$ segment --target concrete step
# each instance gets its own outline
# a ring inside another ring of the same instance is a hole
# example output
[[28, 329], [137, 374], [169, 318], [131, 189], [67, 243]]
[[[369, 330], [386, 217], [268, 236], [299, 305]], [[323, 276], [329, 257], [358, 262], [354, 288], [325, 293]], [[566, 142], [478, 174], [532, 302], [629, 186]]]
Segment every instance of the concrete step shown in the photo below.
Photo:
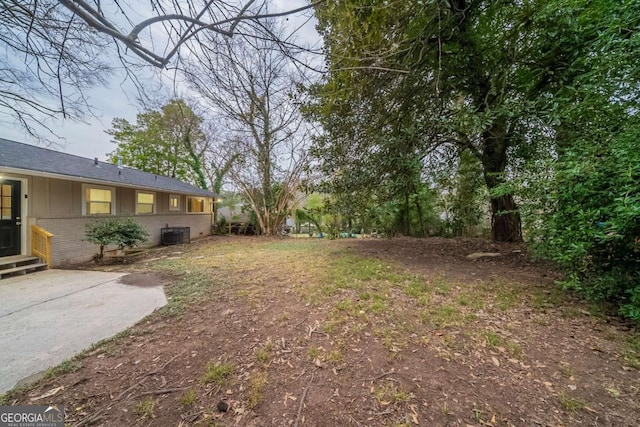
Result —
[[19, 275], [23, 275], [28, 273], [47, 269], [47, 265], [41, 261], [38, 257], [24, 256], [10, 256], [0, 258], [0, 279], [6, 276]]
[[38, 263], [22, 265], [12, 268], [0, 269], [0, 280], [6, 276], [15, 275], [23, 275], [32, 272], [46, 270], [48, 264], [39, 262]]
[[14, 256], [2, 257], [0, 259], [0, 270], [3, 269], [14, 268], [14, 267], [27, 264], [39, 263], [42, 261], [38, 257], [18, 255]]

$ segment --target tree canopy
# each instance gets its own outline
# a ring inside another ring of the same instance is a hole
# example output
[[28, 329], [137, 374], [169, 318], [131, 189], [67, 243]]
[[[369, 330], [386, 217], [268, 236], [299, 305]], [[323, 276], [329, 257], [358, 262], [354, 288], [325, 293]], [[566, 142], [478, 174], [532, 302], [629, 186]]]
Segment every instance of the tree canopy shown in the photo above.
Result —
[[[493, 236], [496, 240], [517, 241], [522, 239], [520, 214], [513, 194], [505, 184], [519, 164], [533, 158], [540, 147], [548, 148], [556, 134], [558, 109], [568, 107], [559, 94], [591, 71], [586, 67], [593, 52], [592, 37], [611, 23], [604, 13], [627, 12], [631, 2], [526, 0], [517, 7], [501, 1], [474, 1], [458, 0], [421, 2], [345, 1], [324, 3], [316, 8], [325, 45], [329, 70], [325, 82], [311, 89], [318, 101], [309, 109], [310, 116], [322, 123], [325, 134], [318, 139], [315, 152], [332, 185], [352, 189], [388, 187], [401, 182], [403, 186], [423, 180], [427, 157], [446, 156], [444, 151], [469, 152], [481, 163], [484, 183], [490, 191]], [[606, 78], [600, 76], [599, 82], [606, 85]], [[353, 173], [339, 173], [349, 168]]]
[[191, 183], [204, 189], [209, 187], [204, 170], [206, 161], [205, 157], [209, 144], [205, 135], [201, 128], [202, 118], [196, 115], [190, 107], [182, 100], [173, 100], [158, 110], [153, 110], [138, 114], [136, 123], [132, 124], [124, 119], [114, 119], [111, 129], [106, 132], [113, 136], [117, 149], [108, 155], [110, 162], [117, 163], [120, 159], [127, 165], [148, 172], [179, 179]]

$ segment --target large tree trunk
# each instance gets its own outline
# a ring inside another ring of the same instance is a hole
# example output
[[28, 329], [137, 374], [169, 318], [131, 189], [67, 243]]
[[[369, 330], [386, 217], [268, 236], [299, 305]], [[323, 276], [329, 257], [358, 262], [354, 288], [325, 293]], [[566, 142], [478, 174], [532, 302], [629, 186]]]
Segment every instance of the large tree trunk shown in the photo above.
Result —
[[505, 242], [522, 242], [521, 220], [520, 215], [513, 197], [510, 193], [499, 197], [491, 198], [492, 220], [491, 228], [492, 232], [492, 239], [496, 241]]
[[[499, 186], [505, 182], [504, 175], [507, 163], [507, 149], [510, 144], [510, 137], [505, 120], [498, 120], [482, 134], [484, 143], [481, 159], [485, 182], [490, 193]], [[493, 240], [503, 242], [522, 242], [521, 218], [516, 204], [512, 194], [504, 194], [490, 198], [492, 219], [491, 223]]]

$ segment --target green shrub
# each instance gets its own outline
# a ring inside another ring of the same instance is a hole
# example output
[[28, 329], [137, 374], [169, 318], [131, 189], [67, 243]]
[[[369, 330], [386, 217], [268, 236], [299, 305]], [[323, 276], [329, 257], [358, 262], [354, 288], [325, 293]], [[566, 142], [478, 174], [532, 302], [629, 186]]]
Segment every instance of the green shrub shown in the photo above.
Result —
[[640, 126], [628, 123], [625, 129], [615, 135], [594, 143], [574, 143], [572, 148], [559, 158], [554, 184], [557, 192], [554, 211], [542, 230], [541, 248], [544, 253], [565, 268], [568, 274], [565, 285], [577, 290], [589, 298], [612, 301], [617, 304], [624, 316], [640, 321], [640, 150], [637, 145], [640, 140]]
[[121, 249], [136, 246], [147, 241], [149, 234], [143, 227], [131, 218], [112, 218], [104, 220], [86, 224], [86, 230], [85, 235], [87, 241], [99, 245], [100, 251], [98, 255], [98, 259], [102, 259], [104, 255], [104, 248], [109, 245], [114, 245]]

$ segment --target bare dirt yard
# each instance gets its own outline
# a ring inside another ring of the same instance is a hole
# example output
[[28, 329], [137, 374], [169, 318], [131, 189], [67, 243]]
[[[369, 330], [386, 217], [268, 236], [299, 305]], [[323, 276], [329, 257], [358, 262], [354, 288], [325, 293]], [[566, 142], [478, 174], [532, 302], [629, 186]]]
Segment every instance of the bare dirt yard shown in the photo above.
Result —
[[[640, 333], [634, 327], [567, 292], [554, 283], [560, 277], [548, 265], [531, 263], [522, 247], [470, 239], [279, 239], [217, 237], [155, 251], [131, 264], [99, 267], [133, 272], [128, 283], [135, 287], [164, 283], [170, 304], [126, 331], [49, 371], [47, 377], [32, 385], [10, 392], [1, 398], [3, 404], [63, 404], [71, 426], [636, 426], [640, 424]], [[466, 256], [476, 252], [501, 253], [497, 256], [470, 259]]]

